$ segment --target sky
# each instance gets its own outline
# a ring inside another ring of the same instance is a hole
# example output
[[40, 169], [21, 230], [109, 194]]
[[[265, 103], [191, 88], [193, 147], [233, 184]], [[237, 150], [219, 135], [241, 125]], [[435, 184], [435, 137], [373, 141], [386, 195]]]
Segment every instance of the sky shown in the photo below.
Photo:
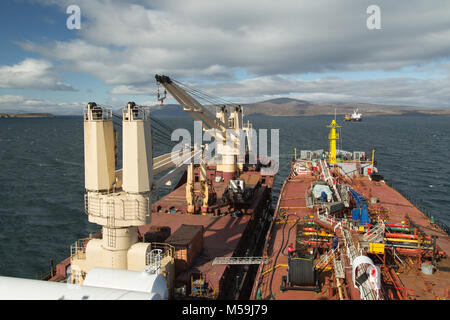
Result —
[[[222, 1], [200, 0], [140, 0], [130, 1], [106, 0], [2, 0], [0, 7], [0, 112], [47, 112], [63, 115], [79, 115], [87, 102], [94, 101], [98, 104], [118, 108], [130, 101], [143, 105], [155, 105], [157, 89], [154, 74], [164, 74], [213, 95], [238, 103], [249, 103], [284, 97], [320, 102], [368, 103], [436, 108], [450, 107], [450, 0], [356, 0], [352, 1], [318, 0], [232, 0]], [[80, 8], [80, 29], [68, 29], [67, 22], [73, 12], [66, 11], [71, 4]], [[376, 15], [367, 8], [372, 5], [379, 7], [378, 28], [368, 28]], [[173, 98], [168, 98], [165, 103], [174, 103]]]

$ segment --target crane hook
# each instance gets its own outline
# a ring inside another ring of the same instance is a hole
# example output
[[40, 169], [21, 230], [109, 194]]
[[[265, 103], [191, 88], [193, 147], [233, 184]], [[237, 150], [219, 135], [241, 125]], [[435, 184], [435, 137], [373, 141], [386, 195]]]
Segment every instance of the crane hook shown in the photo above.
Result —
[[161, 104], [159, 105], [163, 106], [164, 104], [164, 100], [165, 100], [167, 96], [167, 92], [165, 88], [164, 91], [164, 96], [161, 96], [160, 92], [159, 91], [159, 87], [158, 85], [157, 100], [161, 102]]

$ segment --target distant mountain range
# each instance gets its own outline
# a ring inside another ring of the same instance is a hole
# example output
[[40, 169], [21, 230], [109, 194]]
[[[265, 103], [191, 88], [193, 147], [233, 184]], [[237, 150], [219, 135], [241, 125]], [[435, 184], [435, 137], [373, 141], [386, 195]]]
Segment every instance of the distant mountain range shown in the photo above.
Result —
[[54, 115], [49, 113], [0, 113], [0, 118], [27, 118], [46, 117], [54, 117]]
[[[260, 102], [247, 104], [242, 104], [244, 107], [244, 115], [288, 116], [306, 116], [329, 115], [334, 115], [336, 109], [336, 115], [351, 114], [357, 107], [364, 117], [368, 116], [389, 115], [450, 115], [450, 108], [432, 108], [405, 106], [392, 106], [375, 104], [359, 103], [321, 103], [289, 98], [277, 98]], [[180, 105], [176, 104], [169, 104], [161, 106], [159, 105], [151, 107], [151, 114], [157, 117], [191, 117], [188, 113], [184, 111]], [[4, 110], [0, 113], [0, 117], [50, 117], [55, 115], [48, 113], [30, 113], [26, 111], [16, 110], [13, 112], [10, 110]], [[215, 106], [204, 106], [214, 113], [215, 113]], [[122, 113], [121, 108], [113, 111], [118, 114]]]
[[[357, 103], [320, 103], [294, 99], [290, 98], [278, 98], [250, 104], [242, 104], [244, 107], [244, 115], [251, 115], [282, 116], [306, 116], [329, 115], [334, 115], [336, 108], [336, 115], [351, 114], [357, 107], [364, 117], [367, 116], [390, 115], [450, 115], [450, 108], [431, 108], [404, 106], [392, 106], [375, 104]], [[172, 116], [177, 117], [190, 116], [179, 105], [173, 104], [151, 107], [151, 113], [155, 116]], [[215, 107], [211, 106], [205, 106], [210, 110], [215, 112]]]

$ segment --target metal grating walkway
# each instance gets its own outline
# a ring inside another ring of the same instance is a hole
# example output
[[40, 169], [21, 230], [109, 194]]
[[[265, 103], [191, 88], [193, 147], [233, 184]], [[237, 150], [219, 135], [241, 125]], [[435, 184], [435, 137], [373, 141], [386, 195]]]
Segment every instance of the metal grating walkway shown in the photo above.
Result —
[[334, 257], [334, 266], [335, 274], [336, 278], [345, 279], [345, 274], [343, 265], [341, 260], [336, 260]]
[[217, 257], [213, 260], [212, 265], [225, 265], [223, 264], [230, 265], [243, 265], [256, 264], [260, 264], [263, 260], [265, 264], [268, 263], [268, 259], [265, 259], [261, 257]]

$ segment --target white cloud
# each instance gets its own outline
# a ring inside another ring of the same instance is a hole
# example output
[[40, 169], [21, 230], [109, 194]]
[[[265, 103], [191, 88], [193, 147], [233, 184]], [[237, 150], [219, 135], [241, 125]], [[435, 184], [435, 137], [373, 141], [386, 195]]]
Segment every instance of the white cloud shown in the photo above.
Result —
[[0, 66], [0, 88], [17, 89], [30, 89], [53, 90], [76, 91], [71, 85], [61, 82], [51, 63], [47, 61], [28, 58], [21, 62], [12, 66]]
[[[250, 74], [258, 75], [372, 69], [391, 69], [426, 62], [430, 59], [447, 57], [450, 50], [450, 25], [448, 18], [450, 3], [446, 1], [434, 1], [435, 5], [425, 4], [421, 1], [409, 1], [408, 4], [383, 0], [378, 1], [382, 15], [382, 30], [369, 31], [366, 27], [368, 1], [348, 2], [322, 1], [227, 1], [219, 4], [215, 1], [185, 0], [182, 5], [177, 1], [137, 1], [137, 5], [121, 1], [89, 1], [76, 1], [80, 5], [83, 17], [81, 40], [74, 40], [62, 43], [57, 41], [49, 47], [34, 45], [27, 48], [64, 60], [75, 62], [75, 67], [87, 71], [86, 61], [91, 62], [92, 71], [110, 83], [131, 84], [134, 78], [122, 74], [136, 75], [137, 81], [149, 80], [154, 72], [158, 70], [182, 76], [213, 75], [234, 68], [246, 68]], [[59, 1], [62, 8], [75, 1]]]
[[355, 102], [394, 105], [405, 105], [431, 107], [450, 107], [450, 76], [430, 79], [402, 78], [383, 78], [371, 80], [350, 80], [333, 77], [321, 78], [314, 80], [305, 80], [277, 75], [275, 76], [265, 76], [233, 82], [207, 85], [203, 85], [202, 89], [213, 95], [225, 97], [242, 97], [243, 99], [235, 102], [252, 102], [260, 100], [262, 96], [269, 98], [283, 96], [306, 100], [326, 102]]
[[[402, 72], [406, 68], [413, 66], [425, 67], [450, 59], [450, 2], [445, 0], [423, 1], [419, 0], [403, 1], [377, 0], [381, 10], [381, 30], [368, 30], [366, 26], [366, 9], [372, 1], [343, 1], [325, 0], [309, 1], [267, 0], [249, 1], [233, 0], [220, 2], [207, 0], [186, 0], [182, 2], [169, 0], [126, 1], [63, 0], [41, 0], [45, 3], [59, 5], [63, 10], [70, 4], [77, 4], [81, 7], [82, 20], [80, 39], [45, 43], [22, 42], [22, 48], [59, 61], [69, 70], [89, 73], [113, 86], [111, 94], [155, 94], [154, 73], [164, 73], [181, 80], [203, 80], [224, 81], [219, 84], [224, 90], [234, 87], [229, 93], [238, 99], [252, 96], [259, 97], [289, 93], [311, 97], [336, 99], [340, 98], [394, 101], [410, 101], [426, 105], [441, 104], [449, 96], [441, 84], [441, 78], [416, 80], [412, 78], [380, 81], [373, 80], [357, 81], [323, 79], [314, 81], [290, 81], [286, 76], [283, 81], [286, 87], [277, 85], [276, 75], [299, 75], [311, 72], [322, 73], [348, 71], [352, 72], [385, 70]], [[243, 69], [249, 75], [249, 80], [232, 79]], [[410, 94], [419, 94], [416, 100]], [[428, 93], [420, 89], [428, 87]]]
[[153, 93], [155, 93], [150, 90], [154, 88], [152, 87], [151, 89], [147, 87], [141, 87], [141, 88], [131, 85], [119, 85], [110, 90], [111, 95], [112, 94], [127, 95], [145, 95]]

